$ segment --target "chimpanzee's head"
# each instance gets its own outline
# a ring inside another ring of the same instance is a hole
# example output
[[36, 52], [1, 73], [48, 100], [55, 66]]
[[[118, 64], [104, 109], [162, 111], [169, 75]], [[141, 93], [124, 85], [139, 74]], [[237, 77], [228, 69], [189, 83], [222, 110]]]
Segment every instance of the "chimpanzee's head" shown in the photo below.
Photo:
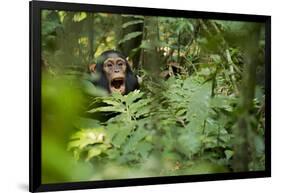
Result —
[[99, 73], [99, 80], [95, 81], [94, 84], [107, 90], [108, 90], [109, 93], [118, 92], [122, 94], [126, 94], [134, 90], [139, 88], [138, 80], [137, 78], [133, 73], [130, 66], [127, 61], [125, 56], [123, 56], [120, 52], [112, 50], [111, 50], [103, 52], [98, 58], [96, 64], [93, 64], [89, 66], [91, 72], [95, 73]]

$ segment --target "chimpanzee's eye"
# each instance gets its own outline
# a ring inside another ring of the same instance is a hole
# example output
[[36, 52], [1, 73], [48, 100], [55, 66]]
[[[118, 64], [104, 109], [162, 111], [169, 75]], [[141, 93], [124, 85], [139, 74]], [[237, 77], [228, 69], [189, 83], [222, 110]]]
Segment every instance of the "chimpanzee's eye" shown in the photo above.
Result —
[[119, 64], [118, 62], [118, 66], [120, 66], [120, 67], [124, 64], [120, 62]]
[[108, 62], [107, 67], [112, 67], [112, 65], [113, 64], [109, 63]]

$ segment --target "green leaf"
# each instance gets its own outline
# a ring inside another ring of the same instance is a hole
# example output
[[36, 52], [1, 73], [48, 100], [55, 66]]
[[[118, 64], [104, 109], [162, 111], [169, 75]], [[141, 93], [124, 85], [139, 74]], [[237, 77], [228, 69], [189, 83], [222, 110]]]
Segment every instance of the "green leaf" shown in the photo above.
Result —
[[140, 24], [138, 23], [143, 23], [143, 20], [135, 20], [127, 22], [122, 25], [122, 28], [125, 28], [131, 25]]
[[136, 31], [138, 32], [132, 32], [128, 34], [126, 34], [124, 38], [119, 41], [118, 44], [121, 44], [127, 41], [137, 37], [143, 34], [141, 33], [143, 32]]
[[141, 142], [139, 143], [138, 143], [136, 148], [137, 150], [140, 154], [143, 159], [146, 159], [148, 157], [149, 153], [153, 148], [153, 146], [149, 143], [145, 142]]
[[227, 111], [233, 111], [233, 107], [231, 106], [234, 104], [235, 100], [233, 97], [230, 96], [226, 96], [218, 95], [216, 96], [210, 100], [210, 103], [211, 107], [216, 108], [221, 108]]
[[135, 115], [136, 118], [138, 118], [142, 116], [145, 116], [146, 117], [150, 114], [151, 110], [149, 106], [143, 106], [137, 109], [139, 110], [136, 110]]
[[153, 49], [154, 46], [153, 45], [150, 41], [144, 40], [142, 40], [140, 47], [140, 48], [147, 49], [148, 50]]
[[91, 110], [87, 111], [90, 113], [101, 112], [119, 112], [123, 113], [122, 112], [124, 113], [125, 111], [121, 106], [121, 105], [119, 106], [108, 106], [95, 108]]
[[136, 18], [140, 19], [144, 19], [144, 16], [138, 15], [122, 15], [122, 17]]
[[143, 95], [145, 93], [140, 92], [140, 90], [136, 90], [132, 92], [131, 92], [127, 95], [124, 96], [124, 99], [126, 103], [126, 105], [130, 106], [132, 103], [138, 99], [140, 99]]
[[101, 154], [102, 152], [102, 150], [98, 148], [92, 147], [94, 148], [91, 148], [88, 152], [88, 154], [86, 158], [86, 161], [88, 161], [92, 158]]
[[116, 106], [120, 106], [121, 104], [122, 103], [112, 100], [108, 99], [105, 99], [101, 101], [109, 105]]
[[127, 126], [129, 125], [118, 125], [112, 124], [108, 126], [108, 130], [111, 131], [115, 130], [116, 131], [114, 136], [112, 136], [112, 140], [111, 142], [115, 147], [120, 148], [122, 144], [124, 144], [128, 137], [131, 132], [131, 129], [133, 129]]
[[127, 142], [125, 147], [124, 148], [124, 153], [128, 153], [134, 151], [136, 151], [136, 146], [140, 140], [142, 140], [147, 134], [147, 132], [145, 130], [141, 129], [137, 129], [137, 130], [133, 132], [133, 133], [129, 138]]
[[190, 157], [199, 152], [201, 147], [201, 143], [200, 134], [197, 132], [193, 130], [189, 130], [187, 131], [179, 137], [178, 141], [179, 145], [180, 151], [185, 154], [189, 157]]
[[227, 161], [228, 160], [233, 156], [234, 152], [230, 150], [225, 150], [224, 152], [226, 156]]
[[211, 84], [209, 83], [205, 83], [205, 84], [196, 89], [193, 93], [192, 91], [191, 94], [189, 106], [188, 108], [189, 110], [186, 115], [188, 119], [197, 119], [203, 121], [207, 118], [209, 114], [211, 109], [210, 108], [209, 102], [211, 93]]

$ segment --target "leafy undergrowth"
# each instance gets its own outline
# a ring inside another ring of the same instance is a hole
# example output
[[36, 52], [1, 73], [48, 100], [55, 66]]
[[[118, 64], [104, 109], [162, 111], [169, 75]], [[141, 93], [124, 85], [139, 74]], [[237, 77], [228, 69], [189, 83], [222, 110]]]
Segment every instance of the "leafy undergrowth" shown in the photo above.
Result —
[[[91, 118], [79, 118], [76, 122], [76, 126], [79, 130], [71, 136], [71, 140], [67, 149], [72, 151], [76, 159], [80, 159], [91, 162], [96, 172], [94, 179], [106, 179], [128, 177], [170, 175], [182, 175], [206, 173], [215, 173], [232, 171], [231, 162], [233, 154], [233, 136], [231, 128], [233, 124], [234, 120], [233, 116], [228, 116], [234, 113], [234, 108], [237, 102], [235, 97], [217, 93], [212, 97], [212, 82], [204, 82], [197, 76], [186, 78], [179, 77], [172, 77], [165, 81], [146, 85], [154, 85], [153, 88], [147, 88], [148, 92], [135, 91], [123, 96], [117, 93], [112, 94], [111, 96], [95, 97], [92, 101], [92, 105], [99, 104], [98, 106], [91, 109], [87, 112], [92, 114], [103, 113], [110, 118], [105, 121], [100, 121], [94, 116]], [[116, 172], [107, 172], [112, 170]]]

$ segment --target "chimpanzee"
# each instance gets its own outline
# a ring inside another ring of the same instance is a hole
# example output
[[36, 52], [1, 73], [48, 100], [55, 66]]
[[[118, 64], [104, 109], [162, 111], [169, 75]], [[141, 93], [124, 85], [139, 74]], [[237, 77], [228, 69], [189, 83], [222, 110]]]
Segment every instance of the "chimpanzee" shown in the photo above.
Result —
[[89, 69], [92, 73], [96, 73], [100, 74], [98, 80], [92, 81], [95, 85], [105, 89], [110, 93], [117, 92], [121, 93], [122, 95], [127, 94], [132, 91], [139, 88], [139, 85], [137, 76], [133, 74], [132, 70], [125, 56], [122, 55], [121, 52], [113, 50], [109, 50], [104, 52], [98, 57], [96, 64], [90, 64]]

